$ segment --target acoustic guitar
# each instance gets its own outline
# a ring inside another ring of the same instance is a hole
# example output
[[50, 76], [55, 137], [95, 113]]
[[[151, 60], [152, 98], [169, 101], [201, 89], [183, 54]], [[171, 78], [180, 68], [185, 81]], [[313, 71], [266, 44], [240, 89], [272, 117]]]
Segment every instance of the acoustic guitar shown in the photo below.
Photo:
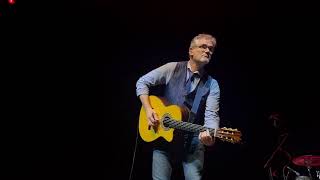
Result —
[[209, 131], [210, 135], [216, 137], [221, 140], [227, 142], [234, 143], [241, 143], [241, 138], [242, 134], [238, 129], [226, 128], [226, 127], [215, 129], [205, 127], [200, 125], [188, 122], [182, 121], [188, 119], [190, 112], [187, 107], [183, 107], [176, 105], [168, 104], [166, 99], [151, 95], [149, 98], [150, 103], [152, 107], [156, 112], [160, 120], [159, 124], [156, 128], [148, 126], [148, 119], [143, 105], [140, 111], [139, 122], [139, 133], [142, 139], [146, 142], [150, 142], [162, 137], [169, 142], [173, 141], [174, 129], [177, 129], [189, 132], [196, 132]]

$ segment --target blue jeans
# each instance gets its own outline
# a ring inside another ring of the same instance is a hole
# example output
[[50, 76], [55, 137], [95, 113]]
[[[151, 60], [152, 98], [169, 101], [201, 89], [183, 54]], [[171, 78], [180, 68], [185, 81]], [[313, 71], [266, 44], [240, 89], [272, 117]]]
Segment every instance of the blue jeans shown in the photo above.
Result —
[[[202, 176], [202, 172], [204, 160], [204, 145], [199, 142], [198, 137], [193, 137], [190, 145], [188, 148], [184, 153], [184, 157], [183, 158], [182, 163], [184, 174], [186, 180], [200, 180]], [[169, 152], [162, 150], [155, 149], [154, 151], [153, 149], [152, 170], [152, 176], [153, 180], [170, 180], [172, 171], [172, 165], [170, 161], [170, 156]]]

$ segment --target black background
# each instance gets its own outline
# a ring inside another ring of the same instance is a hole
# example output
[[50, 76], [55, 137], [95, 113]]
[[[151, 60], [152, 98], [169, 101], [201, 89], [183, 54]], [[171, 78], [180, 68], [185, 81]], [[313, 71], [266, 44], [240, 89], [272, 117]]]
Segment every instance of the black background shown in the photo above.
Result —
[[[314, 7], [306, 2], [302, 4], [290, 2], [259, 2], [251, 0], [241, 1], [200, 1], [194, 2], [176, 1], [172, 2], [164, 1], [151, 2], [147, 1], [99, 1], [92, 2], [82, 1], [64, 3], [60, 2], [44, 4], [17, 2], [16, 13], [3, 18], [4, 55], [3, 73], [5, 108], [4, 144], [5, 149], [4, 176], [9, 179], [29, 177], [43, 179], [128, 179], [133, 161], [135, 142], [137, 137], [137, 146], [132, 177], [136, 179], [151, 179], [151, 150], [149, 145], [141, 140], [137, 133], [138, 116], [141, 104], [135, 94], [135, 83], [141, 75], [169, 61], [186, 60], [189, 43], [194, 36], [200, 33], [211, 33], [217, 37], [218, 45], [215, 55], [206, 70], [219, 82], [221, 90], [221, 125], [240, 129], [243, 134], [244, 144], [240, 145], [220, 142], [208, 151], [204, 179], [239, 179], [251, 177], [257, 179], [268, 179], [263, 166], [277, 144], [275, 131], [268, 117], [272, 111], [281, 112], [288, 122], [289, 137], [284, 146], [292, 156], [319, 153], [318, 127], [319, 123], [318, 116], [319, 89], [317, 84], [319, 75], [317, 63], [319, 56], [317, 51], [319, 38]], [[181, 171], [174, 172], [175, 180], [182, 177]]]

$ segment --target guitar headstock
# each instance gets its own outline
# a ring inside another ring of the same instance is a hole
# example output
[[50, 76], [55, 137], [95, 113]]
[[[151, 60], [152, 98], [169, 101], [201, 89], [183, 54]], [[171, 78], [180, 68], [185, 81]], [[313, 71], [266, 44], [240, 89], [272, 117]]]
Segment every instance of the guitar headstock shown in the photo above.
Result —
[[238, 129], [235, 129], [223, 127], [224, 128], [219, 128], [217, 131], [215, 136], [222, 140], [222, 141], [226, 141], [234, 144], [236, 143], [240, 143], [241, 142], [241, 138], [242, 134]]

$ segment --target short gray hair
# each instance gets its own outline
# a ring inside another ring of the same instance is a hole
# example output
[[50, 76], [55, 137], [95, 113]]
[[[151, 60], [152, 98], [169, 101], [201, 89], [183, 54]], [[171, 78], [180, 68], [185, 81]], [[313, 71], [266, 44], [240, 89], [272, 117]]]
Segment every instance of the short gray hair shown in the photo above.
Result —
[[216, 46], [216, 38], [209, 34], [201, 33], [203, 34], [199, 34], [193, 38], [190, 44], [190, 48], [195, 47], [196, 45], [196, 40], [201, 39], [208, 39], [212, 41]]

